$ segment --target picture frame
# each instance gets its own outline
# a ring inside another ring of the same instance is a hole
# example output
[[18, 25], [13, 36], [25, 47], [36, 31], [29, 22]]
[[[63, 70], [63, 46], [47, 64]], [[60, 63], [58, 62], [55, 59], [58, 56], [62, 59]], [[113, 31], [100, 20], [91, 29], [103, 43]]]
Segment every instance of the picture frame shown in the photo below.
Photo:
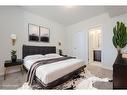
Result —
[[34, 24], [29, 23], [28, 26], [28, 35], [29, 41], [34, 41], [38, 42], [40, 40], [39, 36], [40, 36], [39, 30], [39, 26]]
[[40, 26], [40, 41], [43, 42], [49, 42], [50, 40], [50, 29], [45, 27]]
[[50, 42], [50, 29], [46, 27], [40, 26], [34, 24], [28, 23], [28, 35], [29, 41], [42, 42], [48, 42], [46, 43]]

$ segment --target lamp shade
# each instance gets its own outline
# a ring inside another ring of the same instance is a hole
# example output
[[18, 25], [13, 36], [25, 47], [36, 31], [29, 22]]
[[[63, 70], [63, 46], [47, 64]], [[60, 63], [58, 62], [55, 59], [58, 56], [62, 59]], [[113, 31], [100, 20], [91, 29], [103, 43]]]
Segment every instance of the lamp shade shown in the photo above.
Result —
[[16, 40], [16, 34], [11, 34], [10, 38]]

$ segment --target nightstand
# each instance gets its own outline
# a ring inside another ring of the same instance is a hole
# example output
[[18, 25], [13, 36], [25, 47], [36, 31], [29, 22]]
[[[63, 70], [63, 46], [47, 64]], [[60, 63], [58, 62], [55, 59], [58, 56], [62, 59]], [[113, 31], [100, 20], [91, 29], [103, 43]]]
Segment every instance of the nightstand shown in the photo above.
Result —
[[17, 59], [16, 62], [12, 62], [11, 60], [6, 60], [4, 64], [4, 69], [5, 67], [4, 74], [4, 81], [6, 77], [7, 68], [9, 67], [16, 66], [20, 66], [20, 68], [22, 72], [23, 75], [23, 60], [21, 59]]
[[68, 55], [62, 55], [60, 56], [68, 57]]

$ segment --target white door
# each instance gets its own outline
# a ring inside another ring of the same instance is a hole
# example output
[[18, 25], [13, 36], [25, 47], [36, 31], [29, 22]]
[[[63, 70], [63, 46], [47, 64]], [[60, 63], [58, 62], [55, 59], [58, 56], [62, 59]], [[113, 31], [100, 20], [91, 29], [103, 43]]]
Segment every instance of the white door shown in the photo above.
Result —
[[85, 45], [84, 40], [85, 40], [84, 37], [84, 33], [82, 32], [75, 32], [75, 34], [73, 36], [73, 56], [77, 58], [83, 59], [84, 61], [84, 53], [85, 55], [84, 50], [84, 43]]

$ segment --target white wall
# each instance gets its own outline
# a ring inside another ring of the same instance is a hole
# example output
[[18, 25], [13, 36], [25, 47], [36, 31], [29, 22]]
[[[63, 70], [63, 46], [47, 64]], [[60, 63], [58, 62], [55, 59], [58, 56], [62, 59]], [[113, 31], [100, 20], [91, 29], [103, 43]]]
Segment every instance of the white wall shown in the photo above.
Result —
[[67, 42], [66, 52], [70, 53], [68, 54], [72, 56], [73, 56], [73, 51], [72, 51], [74, 47], [73, 46], [72, 36], [76, 33], [74, 32], [83, 31], [84, 31], [84, 37], [85, 43], [85, 47], [81, 47], [81, 48], [85, 48], [85, 51], [78, 51], [84, 53], [86, 54], [83, 56], [85, 59], [85, 63], [88, 63], [88, 32], [91, 27], [100, 26], [101, 26], [102, 30], [102, 64], [104, 68], [111, 69], [117, 55], [117, 52], [112, 43], [112, 38], [113, 34], [112, 30], [114, 26], [116, 23], [116, 21], [122, 21], [126, 23], [127, 23], [127, 15], [123, 15], [118, 17], [112, 18], [111, 19], [107, 12], [103, 14], [84, 21], [82, 21], [78, 23], [67, 27], [66, 30], [66, 36], [68, 37], [67, 40], [68, 44]]
[[[56, 22], [50, 21], [44, 18], [34, 14], [24, 11], [21, 9], [17, 7], [0, 7], [0, 46], [0, 75], [3, 74], [4, 66], [4, 61], [8, 59], [10, 59], [10, 52], [12, 48], [13, 48], [11, 44], [10, 35], [13, 33], [17, 35], [17, 39], [16, 44], [14, 48], [16, 48], [17, 52], [17, 54], [18, 58], [22, 58], [22, 46], [23, 44], [32, 45], [48, 45], [58, 46], [58, 41], [61, 41], [62, 45], [62, 49], [64, 50], [64, 31], [64, 27]], [[50, 28], [50, 43], [34, 42], [29, 42], [28, 39], [28, 23], [32, 23], [37, 25], [41, 25]], [[13, 72], [18, 70], [18, 67], [14, 67], [9, 69], [12, 70], [7, 72]]]

